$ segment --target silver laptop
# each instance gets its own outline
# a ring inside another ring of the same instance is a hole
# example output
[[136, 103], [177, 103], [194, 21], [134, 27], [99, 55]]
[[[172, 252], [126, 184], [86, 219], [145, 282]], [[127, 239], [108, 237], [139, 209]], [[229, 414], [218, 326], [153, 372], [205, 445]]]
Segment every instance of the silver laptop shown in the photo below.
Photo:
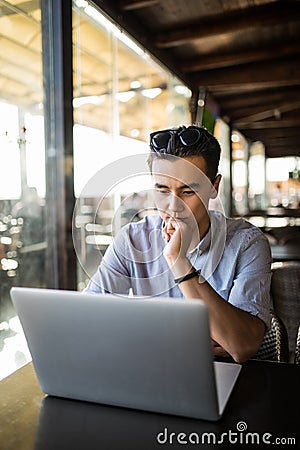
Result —
[[11, 296], [25, 334], [41, 390], [49, 395], [156, 412], [210, 420], [216, 420], [220, 418], [239, 374], [242, 365], [231, 363], [213, 362], [207, 307], [202, 301], [164, 298], [135, 298], [45, 289], [19, 288], [13, 287], [11, 291]]

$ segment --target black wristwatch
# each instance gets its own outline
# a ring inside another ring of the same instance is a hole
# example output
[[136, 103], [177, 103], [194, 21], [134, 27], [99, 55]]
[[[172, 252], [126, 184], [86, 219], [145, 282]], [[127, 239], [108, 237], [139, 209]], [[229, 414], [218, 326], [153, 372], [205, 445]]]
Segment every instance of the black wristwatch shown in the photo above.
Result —
[[194, 271], [184, 276], [174, 279], [174, 281], [177, 285], [183, 282], [193, 278], [197, 276], [199, 277], [201, 273], [200, 270], [196, 270], [196, 268]]

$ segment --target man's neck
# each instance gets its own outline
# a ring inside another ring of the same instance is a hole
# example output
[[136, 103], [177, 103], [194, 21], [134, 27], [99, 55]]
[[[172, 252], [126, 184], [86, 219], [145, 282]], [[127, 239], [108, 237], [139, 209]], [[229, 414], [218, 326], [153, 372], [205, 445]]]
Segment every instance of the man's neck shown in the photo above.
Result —
[[189, 249], [189, 251], [193, 250], [199, 243], [207, 234], [210, 228], [211, 224], [209, 215], [208, 212], [206, 218], [199, 226], [198, 231], [193, 233], [193, 235]]

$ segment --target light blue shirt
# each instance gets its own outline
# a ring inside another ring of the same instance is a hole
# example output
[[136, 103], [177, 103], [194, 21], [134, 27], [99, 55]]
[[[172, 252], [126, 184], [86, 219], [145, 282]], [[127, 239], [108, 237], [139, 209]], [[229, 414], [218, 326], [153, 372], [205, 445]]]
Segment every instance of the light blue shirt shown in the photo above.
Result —
[[[259, 229], [243, 219], [232, 219], [224, 217], [219, 211], [209, 211], [211, 225], [208, 233], [187, 256], [193, 265], [224, 300], [241, 309], [259, 317], [269, 328], [270, 322], [270, 313], [271, 252], [268, 241], [264, 235]], [[174, 278], [163, 255], [163, 251], [166, 243], [162, 237], [162, 219], [157, 215], [150, 215], [138, 222], [130, 223], [123, 228], [107, 250], [98, 269], [85, 290], [86, 292], [128, 295], [130, 291], [135, 296], [183, 297], [180, 289], [174, 282]]]

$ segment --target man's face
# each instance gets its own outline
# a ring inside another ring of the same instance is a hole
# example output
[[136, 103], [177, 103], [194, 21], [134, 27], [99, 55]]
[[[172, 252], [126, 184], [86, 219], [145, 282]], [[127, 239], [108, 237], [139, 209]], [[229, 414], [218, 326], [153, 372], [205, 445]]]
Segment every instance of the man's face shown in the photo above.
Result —
[[218, 189], [219, 181], [218, 178], [213, 187], [206, 175], [206, 163], [203, 157], [199, 156], [194, 156], [185, 158], [177, 158], [174, 160], [155, 158], [152, 165], [152, 176], [155, 193], [155, 200], [156, 206], [160, 215], [165, 222], [174, 221], [183, 221], [188, 223], [194, 230], [197, 226], [201, 237], [206, 233], [209, 225], [209, 219], [207, 211], [208, 203], [210, 198], [215, 196]]

